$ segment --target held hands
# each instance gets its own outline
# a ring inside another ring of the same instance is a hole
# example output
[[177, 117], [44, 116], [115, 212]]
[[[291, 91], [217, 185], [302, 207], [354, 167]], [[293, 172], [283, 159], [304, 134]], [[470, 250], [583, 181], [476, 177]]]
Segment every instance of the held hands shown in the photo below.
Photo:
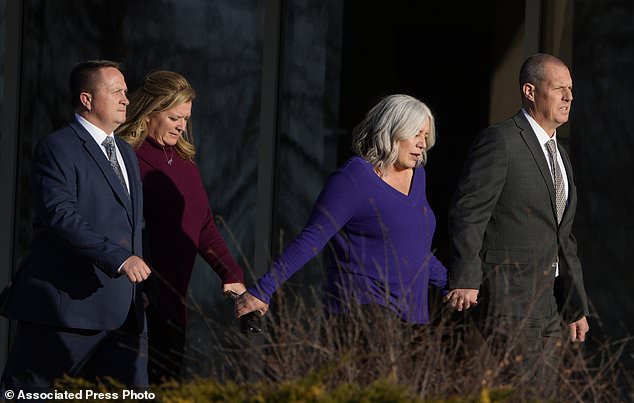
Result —
[[478, 304], [477, 299], [479, 290], [475, 289], [464, 289], [458, 288], [450, 291], [444, 298], [445, 304], [446, 302], [450, 309], [457, 311], [461, 311], [466, 310], [477, 305]]
[[120, 273], [125, 275], [133, 283], [139, 283], [147, 279], [151, 272], [151, 271], [147, 264], [142, 259], [138, 257], [133, 255], [126, 259], [123, 264], [120, 270]]
[[229, 292], [233, 292], [234, 294], [241, 295], [246, 292], [246, 288], [244, 284], [242, 283], [226, 283], [228, 284], [223, 284], [223, 294], [227, 294]]
[[249, 294], [242, 283], [232, 283], [223, 287], [225, 295], [234, 300], [234, 307], [236, 316], [239, 320], [241, 332], [247, 334], [261, 333], [263, 330], [261, 323], [261, 318], [268, 309], [268, 305]]
[[245, 291], [236, 301], [236, 317], [240, 317], [254, 311], [259, 311], [262, 316], [268, 311], [269, 305], [255, 297], [249, 293]]
[[570, 338], [573, 343], [580, 343], [585, 342], [586, 334], [589, 330], [589, 326], [587, 320], [584, 315], [582, 318], [568, 325], [570, 332]]

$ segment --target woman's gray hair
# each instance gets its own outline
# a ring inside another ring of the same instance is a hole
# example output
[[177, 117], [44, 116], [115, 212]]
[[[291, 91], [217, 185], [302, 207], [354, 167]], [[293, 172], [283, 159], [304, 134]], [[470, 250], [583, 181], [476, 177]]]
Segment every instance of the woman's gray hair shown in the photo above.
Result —
[[381, 173], [386, 172], [388, 167], [392, 165], [397, 161], [399, 144], [400, 140], [414, 136], [419, 132], [425, 121], [429, 119], [429, 133], [426, 139], [426, 147], [422, 152], [422, 156], [418, 166], [426, 164], [427, 158], [427, 150], [431, 149], [435, 143], [435, 125], [433, 115], [427, 105], [413, 97], [401, 94], [394, 94], [384, 98], [369, 111], [364, 120], [354, 128], [352, 147], [354, 152], [372, 164]]

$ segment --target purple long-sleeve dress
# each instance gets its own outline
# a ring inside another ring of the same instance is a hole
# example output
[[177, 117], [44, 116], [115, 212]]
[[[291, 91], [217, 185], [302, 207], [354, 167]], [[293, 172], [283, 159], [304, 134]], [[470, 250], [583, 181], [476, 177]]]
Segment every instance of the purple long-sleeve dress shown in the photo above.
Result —
[[431, 245], [436, 223], [435, 217], [427, 201], [425, 172], [422, 167], [415, 170], [409, 195], [405, 195], [390, 186], [375, 173], [371, 164], [359, 157], [353, 157], [331, 176], [318, 198], [307, 224], [302, 231], [275, 260], [270, 268], [248, 292], [268, 303], [272, 295], [288, 278], [322, 250], [327, 242], [331, 242], [332, 255], [328, 267], [328, 279], [325, 292], [326, 308], [332, 312], [341, 312], [352, 299], [361, 304], [378, 304], [392, 309], [406, 322], [420, 324], [429, 322], [428, 297], [428, 284], [445, 289], [447, 282], [447, 270], [431, 253]]

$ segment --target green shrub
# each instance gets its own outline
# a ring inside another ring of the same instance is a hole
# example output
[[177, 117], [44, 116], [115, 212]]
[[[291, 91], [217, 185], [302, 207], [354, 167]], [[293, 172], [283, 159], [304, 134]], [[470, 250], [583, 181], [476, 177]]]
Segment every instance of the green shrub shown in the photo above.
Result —
[[[514, 393], [510, 387], [492, 390], [483, 389], [478, 396], [468, 397], [453, 397], [445, 399], [436, 399], [424, 400], [411, 394], [407, 389], [387, 379], [379, 379], [366, 386], [361, 386], [349, 383], [343, 383], [333, 388], [329, 388], [320, 376], [311, 375], [292, 381], [288, 381], [276, 384], [261, 381], [249, 384], [223, 383], [207, 379], [197, 379], [182, 383], [170, 382], [149, 389], [156, 397], [156, 402], [173, 403], [201, 402], [252, 403], [292, 403], [296, 402], [333, 403], [345, 402], [366, 403], [405, 403], [409, 402], [430, 403], [476, 403], [509, 402]], [[82, 379], [67, 377], [56, 383], [56, 389], [69, 391], [86, 390], [107, 393], [116, 393], [120, 396], [125, 387], [111, 379], [104, 379], [96, 385]], [[77, 399], [68, 401], [96, 402], [104, 399]]]

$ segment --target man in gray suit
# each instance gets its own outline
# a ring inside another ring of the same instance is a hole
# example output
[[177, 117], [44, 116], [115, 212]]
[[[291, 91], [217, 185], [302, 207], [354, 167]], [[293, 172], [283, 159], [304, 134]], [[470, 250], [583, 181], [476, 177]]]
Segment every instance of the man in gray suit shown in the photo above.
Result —
[[568, 121], [572, 99], [572, 81], [569, 70], [563, 61], [548, 54], [536, 54], [527, 59], [521, 67], [519, 80], [523, 108], [513, 117], [488, 128], [478, 135], [471, 148], [449, 212], [451, 255], [448, 267], [450, 292], [445, 298], [451, 308], [461, 311], [474, 307], [470, 312], [483, 336], [491, 340], [490, 336], [500, 332], [501, 326], [509, 325], [505, 340], [518, 343], [526, 364], [531, 365], [562, 337], [561, 318], [566, 322], [571, 342], [584, 342], [589, 327], [586, 318], [588, 308], [576, 242], [571, 232], [577, 201], [570, 160], [562, 147], [557, 144], [556, 129]]

